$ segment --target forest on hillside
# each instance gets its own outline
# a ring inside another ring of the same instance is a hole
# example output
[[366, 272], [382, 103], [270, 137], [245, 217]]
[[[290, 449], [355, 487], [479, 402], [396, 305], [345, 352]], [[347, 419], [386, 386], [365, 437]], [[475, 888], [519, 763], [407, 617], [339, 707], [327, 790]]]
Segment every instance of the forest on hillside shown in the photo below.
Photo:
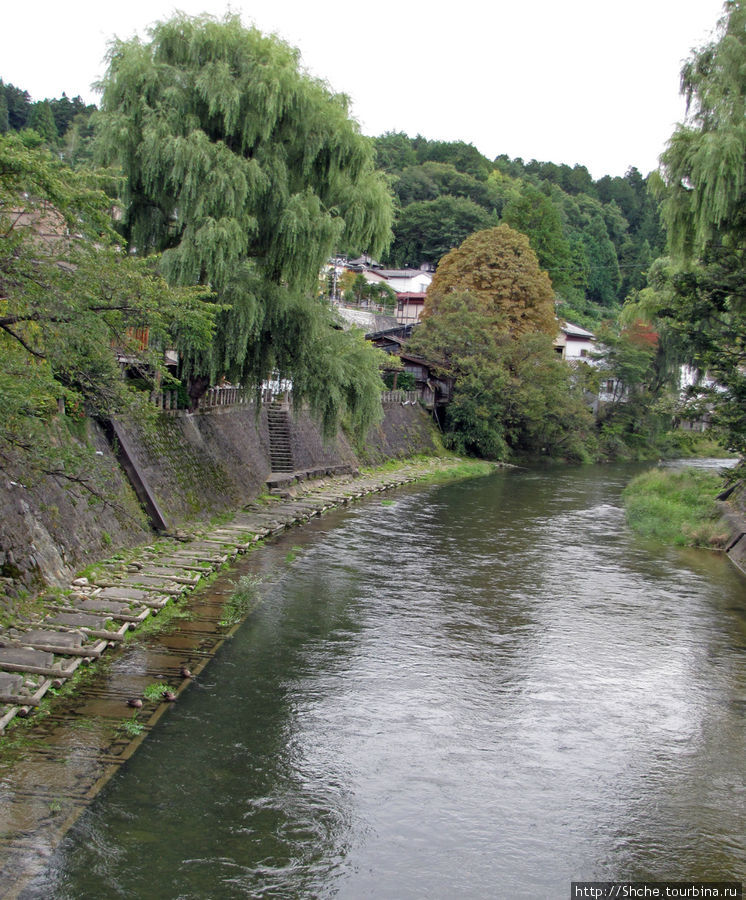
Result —
[[559, 304], [559, 315], [593, 330], [601, 321], [614, 319], [626, 297], [646, 286], [646, 274], [652, 262], [665, 251], [665, 235], [658, 202], [649, 190], [648, 179], [632, 166], [624, 176], [605, 176], [594, 182], [586, 167], [499, 157], [491, 162], [470, 144], [413, 138], [401, 133], [388, 133], [375, 139], [378, 165], [390, 175], [397, 203], [394, 239], [385, 261], [391, 265], [416, 267], [425, 262], [437, 265], [442, 256], [472, 233], [502, 222], [527, 235], [542, 267], [549, 273]]

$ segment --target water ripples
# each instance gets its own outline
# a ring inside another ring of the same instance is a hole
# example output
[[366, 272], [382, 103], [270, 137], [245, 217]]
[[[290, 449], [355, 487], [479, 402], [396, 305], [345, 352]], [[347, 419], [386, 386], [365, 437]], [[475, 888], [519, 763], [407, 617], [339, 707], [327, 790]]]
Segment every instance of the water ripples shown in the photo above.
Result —
[[[391, 507], [371, 501], [350, 510], [299, 556], [268, 593], [263, 604], [208, 669], [209, 688], [188, 692], [89, 812], [46, 876], [57, 897], [85, 896], [86, 870], [105, 872], [118, 896], [132, 896], [158, 878], [158, 897], [553, 897], [567, 895], [570, 879], [726, 879], [746, 876], [743, 761], [746, 676], [742, 579], [724, 563], [643, 545], [627, 532], [618, 498], [628, 472], [610, 468], [502, 474], [472, 482], [400, 493]], [[157, 836], [159, 862], [138, 870], [137, 851]]]

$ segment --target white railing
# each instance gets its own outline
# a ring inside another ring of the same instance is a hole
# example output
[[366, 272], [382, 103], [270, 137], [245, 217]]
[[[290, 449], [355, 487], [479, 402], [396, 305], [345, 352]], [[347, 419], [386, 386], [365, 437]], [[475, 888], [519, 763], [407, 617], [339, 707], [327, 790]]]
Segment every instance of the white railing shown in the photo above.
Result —
[[381, 399], [383, 403], [416, 403], [420, 397], [420, 392], [416, 390], [411, 391], [397, 390], [382, 391]]

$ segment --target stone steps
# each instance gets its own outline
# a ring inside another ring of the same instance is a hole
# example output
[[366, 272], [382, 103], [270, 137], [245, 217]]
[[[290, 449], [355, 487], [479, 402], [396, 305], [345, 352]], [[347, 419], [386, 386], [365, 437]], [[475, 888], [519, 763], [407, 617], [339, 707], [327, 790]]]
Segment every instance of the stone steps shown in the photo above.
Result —
[[292, 452], [290, 419], [288, 410], [279, 404], [271, 404], [267, 411], [271, 472], [276, 473], [288, 473], [294, 471], [294, 464]]

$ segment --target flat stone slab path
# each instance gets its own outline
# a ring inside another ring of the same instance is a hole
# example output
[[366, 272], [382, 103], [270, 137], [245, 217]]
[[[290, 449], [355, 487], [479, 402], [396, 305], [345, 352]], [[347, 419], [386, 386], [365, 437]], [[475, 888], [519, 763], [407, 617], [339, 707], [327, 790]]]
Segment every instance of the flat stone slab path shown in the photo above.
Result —
[[[174, 600], [193, 590], [203, 579], [269, 537], [365, 495], [403, 485], [453, 467], [453, 461], [436, 459], [404, 464], [398, 470], [360, 477], [346, 474], [294, 481], [283, 478], [283, 496], [249, 504], [228, 522], [203, 527], [190, 536], [159, 540], [156, 544], [132, 552], [128, 561], [118, 558], [98, 564], [89, 578], [76, 578], [65, 591], [55, 592], [44, 619], [0, 631], [0, 733], [16, 716], [29, 717], [45, 696], [81, 667], [122, 643], [127, 632], [138, 628]], [[241, 623], [223, 622], [223, 604], [201, 592], [187, 600], [189, 617], [153, 639], [157, 645], [146, 648], [128, 645], [127, 652], [113, 655], [105, 686], [78, 687], [71, 697], [52, 706], [50, 714], [33, 721], [36, 739], [21, 753], [0, 754], [0, 897], [20, 897], [23, 883], [43, 869], [46, 856], [117, 767], [130, 756], [167, 708], [169, 703], [142, 699], [144, 689], [160, 678], [178, 693], [190, 683], [185, 664], [195, 676], [207, 663], [228, 634]], [[142, 701], [142, 706], [128, 709], [128, 702]], [[135, 716], [136, 726], [122, 727]]]

